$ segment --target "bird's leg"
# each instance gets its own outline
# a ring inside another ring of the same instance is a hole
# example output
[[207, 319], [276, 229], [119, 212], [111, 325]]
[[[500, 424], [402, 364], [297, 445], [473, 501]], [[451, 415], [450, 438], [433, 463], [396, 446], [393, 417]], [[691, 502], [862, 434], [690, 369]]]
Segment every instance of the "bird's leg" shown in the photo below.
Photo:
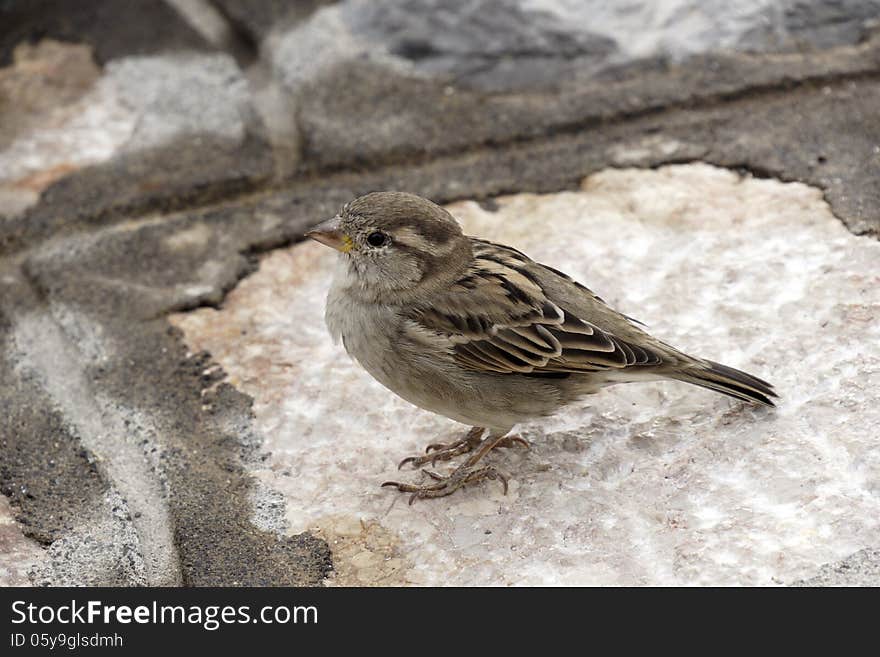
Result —
[[[479, 443], [479, 447], [459, 466], [450, 475], [446, 476], [427, 470], [422, 471], [437, 482], [433, 484], [417, 485], [393, 481], [385, 482], [381, 486], [392, 486], [403, 492], [412, 493], [409, 500], [410, 505], [417, 499], [443, 497], [451, 494], [463, 485], [488, 479], [493, 480], [498, 479], [502, 482], [505, 495], [508, 488], [506, 476], [491, 466], [482, 466], [476, 467], [478, 462], [487, 454], [497, 447], [503, 446], [507, 439], [502, 435], [487, 438]], [[479, 433], [475, 435], [479, 436], [483, 432], [481, 428]], [[471, 436], [474, 430], [467, 435]]]
[[[482, 427], [472, 427], [463, 439], [450, 443], [433, 443], [428, 445], [425, 450], [426, 454], [421, 456], [406, 457], [398, 465], [398, 470], [407, 464], [412, 464], [416, 468], [428, 463], [433, 465], [438, 461], [444, 461], [449, 460], [459, 455], [472, 452], [481, 444], [482, 433], [486, 430]], [[496, 447], [511, 447], [515, 444], [520, 444], [528, 449], [530, 446], [528, 442], [519, 436], [503, 437]]]

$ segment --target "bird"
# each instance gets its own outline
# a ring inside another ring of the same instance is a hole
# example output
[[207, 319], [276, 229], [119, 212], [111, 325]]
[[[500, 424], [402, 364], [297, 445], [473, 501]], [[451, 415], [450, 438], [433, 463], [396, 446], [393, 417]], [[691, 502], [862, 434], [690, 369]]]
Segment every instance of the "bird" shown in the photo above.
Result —
[[748, 373], [705, 359], [691, 356], [650, 335], [639, 322], [611, 308], [602, 298], [563, 272], [537, 262], [515, 248], [465, 234], [448, 210], [418, 195], [397, 190], [367, 193], [344, 205], [337, 215], [311, 229], [306, 236], [340, 252], [326, 301], [325, 322], [332, 337], [379, 383], [413, 405], [472, 427], [459, 441], [429, 444], [423, 455], [404, 458], [398, 469], [409, 463], [415, 468], [468, 455], [448, 476], [423, 468], [429, 479], [425, 484], [390, 481], [381, 484], [411, 494], [409, 501], [447, 496], [466, 484], [499, 479], [507, 493], [508, 476], [482, 460], [495, 448], [529, 444], [510, 433], [516, 424], [548, 416], [582, 398], [612, 384], [669, 379], [704, 387], [745, 402], [772, 407], [778, 395], [770, 383]]

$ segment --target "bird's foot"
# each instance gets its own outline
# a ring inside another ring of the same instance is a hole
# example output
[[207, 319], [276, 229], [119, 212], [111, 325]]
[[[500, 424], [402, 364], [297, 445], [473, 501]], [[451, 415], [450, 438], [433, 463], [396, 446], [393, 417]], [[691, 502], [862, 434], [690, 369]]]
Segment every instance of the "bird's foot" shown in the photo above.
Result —
[[[423, 472], [438, 483], [420, 485], [391, 481], [385, 482], [381, 485], [395, 487], [400, 491], [411, 493], [409, 504], [413, 503], [416, 499], [441, 497], [449, 495], [465, 484], [486, 480], [501, 480], [506, 495], [508, 487], [507, 477], [492, 466], [483, 466], [477, 467], [477, 463], [487, 454], [498, 446], [510, 446], [517, 443], [529, 444], [520, 437], [509, 438], [502, 436], [480, 440], [483, 429], [474, 427], [463, 442], [474, 444], [459, 452], [472, 451], [471, 455], [449, 475], [445, 476], [423, 468]], [[413, 461], [434, 456], [433, 452], [425, 457], [417, 457]]]
[[[450, 443], [434, 443], [427, 446], [425, 455], [408, 457], [402, 460], [398, 465], [398, 470], [407, 464], [412, 464], [415, 469], [427, 464], [433, 465], [438, 461], [447, 461], [457, 456], [471, 452], [481, 445], [484, 428], [480, 427], [473, 427], [463, 439]], [[511, 447], [518, 444], [530, 450], [530, 444], [524, 439], [518, 436], [511, 436], [498, 439], [494, 447]]]
[[383, 482], [382, 487], [391, 486], [396, 487], [400, 492], [411, 493], [408, 504], [412, 505], [416, 499], [444, 497], [451, 494], [466, 484], [487, 480], [501, 480], [503, 487], [503, 491], [506, 496], [508, 488], [507, 477], [492, 466], [472, 467], [462, 463], [451, 475], [445, 476], [427, 469], [421, 470], [438, 483], [418, 485], [402, 482]]

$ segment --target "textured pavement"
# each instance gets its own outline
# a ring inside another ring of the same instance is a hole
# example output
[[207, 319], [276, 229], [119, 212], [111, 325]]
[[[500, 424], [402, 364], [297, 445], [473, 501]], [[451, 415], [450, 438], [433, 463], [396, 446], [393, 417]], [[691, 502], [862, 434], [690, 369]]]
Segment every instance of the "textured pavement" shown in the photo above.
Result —
[[[577, 190], [585, 177], [612, 168], [654, 169], [669, 164], [705, 162], [744, 176], [807, 184], [853, 237], [875, 244], [880, 232], [880, 7], [876, 1], [744, 1], [730, 14], [722, 3], [648, 2], [629, 14], [576, 3], [502, 0], [464, 3], [368, 1], [251, 4], [241, 0], [137, 2], [6, 1], [0, 10], [0, 235], [0, 493], [0, 544], [0, 584], [320, 584], [335, 570], [341, 582], [357, 582], [357, 545], [367, 541], [391, 562], [419, 546], [395, 547], [397, 539], [365, 514], [360, 524], [345, 520], [336, 535], [289, 520], [312, 512], [292, 475], [280, 487], [258, 474], [274, 461], [254, 407], [255, 397], [167, 318], [223, 305], [227, 296], [270, 252], [299, 242], [303, 231], [361, 192], [402, 188], [445, 203], [472, 199], [491, 208], [499, 195]], [[879, 537], [864, 512], [878, 497], [876, 464], [867, 449], [863, 505], [850, 510], [855, 539], [848, 556], [835, 546], [824, 565], [812, 562], [781, 583], [876, 584]], [[866, 260], [864, 286], [879, 272]]]

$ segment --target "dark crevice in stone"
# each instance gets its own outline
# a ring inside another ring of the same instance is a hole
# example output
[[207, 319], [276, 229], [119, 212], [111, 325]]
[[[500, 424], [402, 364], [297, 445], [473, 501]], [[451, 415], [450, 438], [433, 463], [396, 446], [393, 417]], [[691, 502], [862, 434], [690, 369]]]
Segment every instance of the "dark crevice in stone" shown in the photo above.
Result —
[[157, 319], [161, 317], [176, 313], [181, 313], [194, 311], [203, 308], [208, 308], [220, 311], [223, 307], [223, 302], [227, 294], [233, 290], [239, 282], [250, 274], [246, 274], [236, 281], [235, 284], [228, 287], [219, 289], [216, 297], [212, 294], [210, 298], [201, 298], [191, 300], [177, 304], [171, 304], [162, 310], [161, 314], [149, 318], [151, 319]]
[[242, 52], [248, 52], [247, 61], [243, 61], [239, 56], [234, 55], [239, 64], [243, 69], [254, 63], [259, 56], [259, 41], [258, 36], [233, 14], [228, 9], [223, 3], [219, 3], [212, 0], [210, 3], [224, 19], [228, 27], [230, 32], [234, 37]]
[[[696, 157], [672, 157], [668, 158], [661, 158], [653, 161], [649, 164], [637, 168], [656, 170], [667, 166], [692, 164], [705, 161], [704, 159]], [[734, 167], [726, 167], [730, 169]]]

